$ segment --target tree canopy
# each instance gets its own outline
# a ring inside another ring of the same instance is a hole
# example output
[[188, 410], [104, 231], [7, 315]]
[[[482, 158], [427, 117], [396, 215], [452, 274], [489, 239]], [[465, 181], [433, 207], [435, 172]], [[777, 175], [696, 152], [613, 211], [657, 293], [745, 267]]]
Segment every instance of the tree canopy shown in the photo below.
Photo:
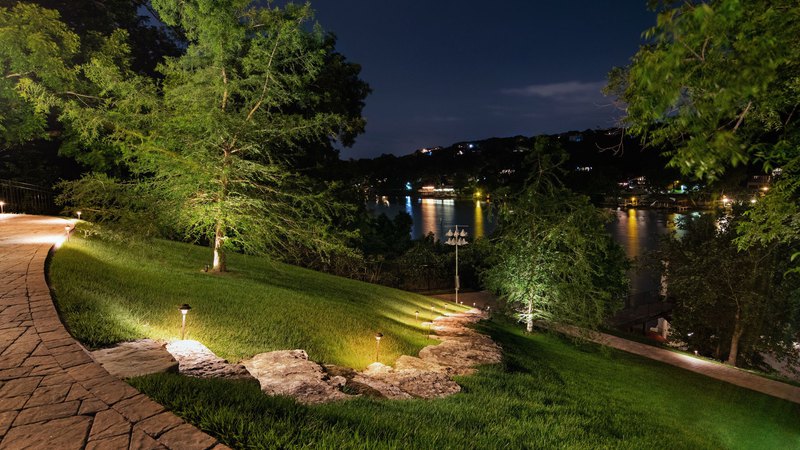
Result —
[[566, 159], [565, 153], [543, 138], [538, 140], [528, 162], [532, 174], [523, 190], [510, 198], [500, 209], [499, 227], [494, 238], [495, 248], [492, 263], [486, 273], [486, 283], [515, 309], [520, 319], [526, 322], [527, 328], [530, 332], [536, 319], [595, 328], [620, 307], [627, 290], [627, 260], [621, 248], [614, 243], [603, 225], [610, 219], [604, 212], [591, 205], [587, 198], [572, 192], [561, 184], [558, 178], [559, 167]]
[[739, 251], [735, 243], [737, 222], [742, 220], [741, 216], [707, 213], [685, 216], [679, 224], [680, 236], [676, 233], [670, 236], [659, 255], [664, 263], [669, 296], [676, 302], [672, 329], [679, 338], [705, 354], [726, 359], [729, 364], [736, 365], [743, 360], [751, 367], [756, 366], [760, 359], [760, 353], [769, 353], [780, 356], [797, 357], [794, 347], [795, 332], [800, 324], [800, 276], [792, 274], [786, 275], [788, 246], [753, 246], [745, 251]]
[[751, 164], [769, 173], [777, 168], [774, 186], [763, 201], [747, 213], [748, 221], [740, 222], [738, 243], [742, 249], [757, 243], [798, 241], [800, 237], [800, 192], [797, 187], [800, 176], [800, 126], [800, 9], [793, 0], [713, 0], [709, 1], [653, 2], [659, 11], [657, 25], [645, 32], [646, 44], [640, 48], [627, 67], [614, 69], [610, 74], [607, 92], [619, 97], [625, 108], [624, 127], [656, 148], [669, 149], [670, 165], [698, 178], [717, 179], [731, 166]]
[[[3, 92], [22, 92], [21, 101], [43, 116], [57, 108], [58, 117], [80, 144], [74, 148], [76, 156], [96, 170], [79, 181], [65, 183], [62, 199], [81, 208], [88, 219], [123, 221], [128, 225], [214, 242], [214, 269], [225, 271], [225, 249], [277, 254], [303, 247], [324, 253], [341, 243], [331, 236], [328, 218], [334, 206], [323, 199], [319, 189], [292, 168], [291, 162], [302, 144], [327, 143], [340, 138], [348, 144], [364, 127], [360, 112], [368, 87], [357, 76], [359, 69], [334, 51], [334, 39], [314, 24], [310, 6], [289, 4], [283, 7], [242, 0], [221, 1], [199, 0], [188, 1], [154, 0], [151, 6], [165, 24], [179, 31], [185, 38], [185, 51], [180, 56], [163, 58], [155, 77], [133, 69], [127, 31], [118, 28], [103, 40], [103, 45], [82, 62], [68, 66], [63, 54], [78, 48], [80, 39], [59, 21], [57, 13], [23, 3], [3, 12], [5, 19], [25, 22], [31, 14], [47, 21], [37, 27], [51, 32], [41, 38], [43, 53], [66, 68], [42, 67], [43, 74], [65, 74], [80, 82], [67, 91], [46, 78], [30, 78]], [[20, 73], [31, 73], [43, 59], [8, 56]], [[13, 27], [3, 41], [24, 38]]]

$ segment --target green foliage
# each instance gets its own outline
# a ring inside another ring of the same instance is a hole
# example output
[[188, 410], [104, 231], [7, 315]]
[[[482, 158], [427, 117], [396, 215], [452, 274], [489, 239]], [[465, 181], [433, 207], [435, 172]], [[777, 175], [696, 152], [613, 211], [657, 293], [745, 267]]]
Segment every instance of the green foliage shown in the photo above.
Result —
[[[109, 233], [101, 227], [88, 228], [83, 222], [72, 239], [55, 254], [50, 267], [50, 276], [60, 312], [71, 333], [85, 344], [93, 348], [138, 338], [177, 339], [180, 333], [180, 315], [177, 306], [188, 302], [193, 308], [188, 318], [187, 338], [200, 340], [220, 356], [235, 361], [266, 351], [302, 348], [316, 361], [363, 368], [374, 361], [374, 333], [381, 332], [385, 337], [381, 344], [381, 361], [390, 364], [401, 354], [414, 354], [431, 343], [421, 322], [433, 319], [430, 304], [443, 311], [443, 301], [393, 289], [324, 274], [252, 256], [231, 254], [231, 263], [236, 269], [227, 276], [203, 272], [208, 250], [201, 247], [161, 240], [141, 240], [134, 236], [105, 238]], [[84, 230], [102, 237], [81, 238]], [[421, 311], [419, 322], [415, 321], [415, 310]]]
[[531, 332], [534, 321], [540, 319], [580, 325], [593, 328], [602, 324], [603, 320], [621, 306], [621, 300], [627, 291], [627, 279], [625, 273], [628, 263], [620, 247], [614, 243], [603, 227], [608, 215], [590, 204], [587, 198], [576, 194], [563, 187], [557, 177], [560, 165], [565, 161], [565, 154], [545, 139], [539, 139], [531, 156], [532, 174], [525, 188], [500, 208], [499, 228], [496, 233], [494, 258], [486, 274], [486, 283], [516, 309]]
[[623, 121], [633, 133], [644, 137], [657, 146], [675, 146], [671, 165], [697, 177], [717, 178], [728, 164], [736, 166], [758, 158], [768, 165], [782, 164], [797, 156], [795, 145], [798, 141], [797, 116], [792, 113], [800, 100], [800, 79], [797, 75], [800, 62], [800, 46], [797, 41], [800, 29], [800, 12], [792, 1], [760, 1], [718, 0], [710, 2], [685, 2], [673, 9], [668, 8], [659, 13], [657, 25], [645, 33], [650, 42], [639, 50], [628, 67], [613, 70], [607, 90], [625, 101], [627, 116]]
[[[51, 92], [61, 92], [69, 90], [77, 80], [73, 60], [79, 51], [80, 43], [79, 37], [61, 23], [57, 12], [44, 9], [34, 5], [20, 3], [11, 8], [0, 8], [0, 147], [18, 144], [34, 138], [48, 137], [47, 119], [57, 101]], [[39, 100], [35, 103], [28, 101], [35, 98]]]
[[800, 99], [800, 9], [793, 0], [715, 0], [711, 1], [662, 2], [657, 25], [645, 33], [648, 43], [639, 50], [628, 67], [614, 69], [609, 76], [608, 92], [618, 96], [625, 105], [627, 115], [623, 122], [631, 132], [659, 148], [672, 148], [670, 165], [698, 178], [718, 179], [729, 166], [758, 163], [767, 171], [776, 167], [786, 168], [776, 188], [747, 215], [749, 221], [740, 223], [740, 246], [743, 250], [754, 244], [798, 242], [800, 231], [797, 208], [800, 198], [797, 187], [800, 176], [800, 115], [797, 110]]
[[506, 356], [504, 365], [484, 367], [473, 376], [458, 378], [464, 391], [448, 398], [435, 400], [385, 401], [362, 399], [317, 406], [304, 406], [284, 398], [264, 396], [255, 386], [219, 380], [202, 380], [170, 375], [157, 375], [131, 380], [133, 385], [190, 422], [216, 436], [233, 448], [498, 448], [511, 448], [632, 449], [668, 447], [678, 449], [711, 449], [792, 448], [800, 445], [796, 424], [800, 418], [799, 406], [690, 372], [619, 352], [605, 352], [594, 346], [579, 347], [547, 334], [523, 335], [512, 326], [492, 322], [486, 329], [503, 348]]
[[[335, 206], [315, 187], [286, 164], [296, 144], [330, 138], [347, 126], [348, 118], [332, 112], [318, 111], [313, 86], [322, 72], [330, 49], [321, 30], [306, 30], [312, 13], [308, 6], [260, 7], [250, 2], [154, 1], [153, 6], [167, 24], [182, 29], [189, 43], [183, 56], [166, 59], [159, 69], [163, 82], [135, 73], [128, 64], [124, 33], [115, 31], [103, 52], [80, 67], [82, 73], [99, 91], [96, 96], [71, 98], [64, 102], [62, 117], [90, 150], [80, 158], [102, 169], [118, 164], [131, 176], [103, 181], [115, 185], [112, 190], [123, 194], [116, 199], [117, 210], [138, 210], [140, 194], [144, 191], [158, 228], [177, 231], [188, 239], [214, 242], [214, 269], [225, 271], [225, 250], [290, 255], [312, 248], [323, 255], [341, 249], [341, 243], [328, 227]], [[86, 212], [89, 219], [109, 221], [127, 217], [121, 213], [107, 214], [108, 191], [90, 189], [80, 185], [97, 186], [101, 176], [93, 174], [66, 186], [64, 199]]]
[[729, 363], [734, 364], [740, 361], [751, 367], [759, 365], [761, 351], [797, 360], [797, 352], [793, 347], [800, 329], [800, 278], [796, 275], [784, 276], [789, 259], [787, 246], [751, 246], [745, 251], [740, 251], [735, 243], [737, 222], [742, 218], [704, 214], [697, 217], [687, 215], [680, 225], [681, 233], [670, 236], [660, 257], [665, 262], [669, 293], [676, 303], [673, 328], [677, 336], [705, 354], [721, 359], [727, 354]]

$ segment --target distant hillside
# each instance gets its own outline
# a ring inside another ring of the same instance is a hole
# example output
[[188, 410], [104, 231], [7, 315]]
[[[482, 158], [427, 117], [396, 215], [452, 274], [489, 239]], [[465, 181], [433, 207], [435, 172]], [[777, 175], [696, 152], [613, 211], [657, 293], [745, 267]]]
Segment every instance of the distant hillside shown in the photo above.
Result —
[[[377, 158], [346, 161], [340, 163], [339, 176], [360, 187], [365, 194], [388, 195], [405, 195], [417, 192], [423, 185], [446, 185], [454, 188], [462, 195], [479, 195], [495, 191], [498, 187], [519, 184], [526, 178], [523, 167], [525, 156], [533, 147], [536, 137], [515, 136], [511, 137], [459, 142], [446, 146], [423, 148], [405, 156], [383, 155]], [[548, 136], [561, 142], [571, 158], [565, 168], [568, 172], [565, 181], [576, 190], [590, 194], [612, 194], [618, 187], [618, 182], [645, 175], [652, 183], [668, 183], [678, 175], [675, 170], [664, 170], [668, 160], [652, 149], [643, 150], [638, 140], [628, 136], [622, 137], [620, 129], [574, 131]]]

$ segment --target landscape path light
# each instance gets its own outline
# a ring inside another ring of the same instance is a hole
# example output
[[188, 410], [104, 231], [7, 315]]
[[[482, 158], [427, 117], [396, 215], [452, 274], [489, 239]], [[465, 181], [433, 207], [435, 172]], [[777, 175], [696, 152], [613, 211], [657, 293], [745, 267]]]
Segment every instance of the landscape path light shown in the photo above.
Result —
[[375, 362], [379, 362], [380, 342], [383, 336], [383, 334], [378, 332], [375, 336], [376, 342], [376, 353]]
[[70, 235], [70, 229], [71, 229], [69, 225], [66, 225], [65, 227], [66, 239], [69, 243]]
[[418, 321], [419, 317], [419, 312], [417, 309], [415, 312], [415, 320]]
[[460, 286], [460, 282], [458, 272], [458, 247], [461, 246], [467, 245], [466, 237], [467, 233], [463, 228], [459, 230], [459, 225], [455, 225], [455, 230], [450, 230], [446, 233], [447, 239], [446, 244], [448, 245], [455, 246], [455, 300], [456, 304], [459, 304], [458, 293]]
[[81, 218], [82, 213], [81, 211], [77, 211], [76, 214], [79, 221]]
[[181, 340], [184, 340], [185, 336], [186, 318], [188, 311], [192, 309], [190, 305], [186, 304], [184, 304], [179, 307], [182, 316], [181, 335]]
[[5, 203], [4, 201], [0, 201], [0, 214], [4, 214], [4, 207]]

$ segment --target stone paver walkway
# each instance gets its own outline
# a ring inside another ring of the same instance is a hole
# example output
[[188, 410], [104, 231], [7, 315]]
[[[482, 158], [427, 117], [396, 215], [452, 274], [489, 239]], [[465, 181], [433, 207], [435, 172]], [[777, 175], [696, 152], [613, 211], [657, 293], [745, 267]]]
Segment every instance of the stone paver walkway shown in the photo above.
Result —
[[68, 333], [59, 319], [45, 279], [44, 268], [47, 255], [53, 244], [65, 238], [65, 227], [72, 223], [61, 218], [0, 214], [0, 450], [9, 449], [223, 449], [227, 448], [208, 435], [183, 421], [124, 382], [108, 374]]
[[796, 403], [800, 403], [800, 387], [776, 381], [738, 369], [685, 354], [672, 351], [625, 339], [604, 333], [592, 332], [575, 327], [561, 325], [553, 328], [563, 333], [588, 339], [593, 342], [675, 366], [697, 373], [742, 387]]

